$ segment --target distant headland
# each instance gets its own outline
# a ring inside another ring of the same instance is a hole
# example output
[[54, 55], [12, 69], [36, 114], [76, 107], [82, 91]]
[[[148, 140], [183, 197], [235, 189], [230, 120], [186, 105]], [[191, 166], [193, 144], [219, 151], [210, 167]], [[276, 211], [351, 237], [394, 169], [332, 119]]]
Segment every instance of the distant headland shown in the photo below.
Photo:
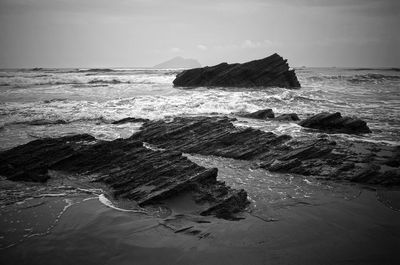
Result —
[[159, 64], [158, 64], [152, 67], [155, 68], [161, 69], [174, 68], [196, 68], [201, 67], [201, 65], [198, 61], [194, 59], [184, 58], [180, 56], [178, 56]]

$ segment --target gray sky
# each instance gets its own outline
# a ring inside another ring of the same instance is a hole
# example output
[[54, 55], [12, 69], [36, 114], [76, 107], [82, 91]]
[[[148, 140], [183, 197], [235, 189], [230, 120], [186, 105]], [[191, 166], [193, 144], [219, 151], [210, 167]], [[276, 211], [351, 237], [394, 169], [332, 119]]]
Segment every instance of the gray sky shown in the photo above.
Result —
[[223, 61], [232, 62], [241, 62], [264, 57], [276, 52], [287, 58], [291, 66], [317, 66], [400, 67], [400, 0], [394, 0], [0, 0], [0, 67], [116, 67], [151, 66], [179, 55], [184, 57], [197, 59], [202, 65], [212, 65]]

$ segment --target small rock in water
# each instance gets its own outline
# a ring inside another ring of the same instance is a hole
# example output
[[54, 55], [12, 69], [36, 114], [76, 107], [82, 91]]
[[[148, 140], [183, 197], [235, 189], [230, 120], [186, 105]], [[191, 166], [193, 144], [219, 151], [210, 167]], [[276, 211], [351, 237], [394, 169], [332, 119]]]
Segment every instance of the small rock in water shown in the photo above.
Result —
[[313, 116], [300, 122], [299, 125], [309, 128], [317, 129], [333, 133], [346, 133], [350, 134], [365, 133], [371, 133], [371, 131], [367, 125], [365, 121], [357, 118], [346, 117], [342, 117], [340, 112], [330, 113], [324, 112]]
[[297, 114], [295, 113], [288, 113], [286, 114], [282, 114], [276, 117], [275, 120], [282, 121], [298, 121], [300, 120]]
[[272, 109], [266, 109], [262, 110], [259, 110], [252, 113], [239, 114], [239, 116], [246, 117], [246, 118], [261, 119], [271, 119], [275, 117], [274, 113]]
[[123, 119], [112, 122], [112, 124], [121, 124], [128, 123], [133, 122], [131, 123], [145, 122], [150, 120], [147, 119], [131, 117], [126, 117], [128, 118], [123, 118]]

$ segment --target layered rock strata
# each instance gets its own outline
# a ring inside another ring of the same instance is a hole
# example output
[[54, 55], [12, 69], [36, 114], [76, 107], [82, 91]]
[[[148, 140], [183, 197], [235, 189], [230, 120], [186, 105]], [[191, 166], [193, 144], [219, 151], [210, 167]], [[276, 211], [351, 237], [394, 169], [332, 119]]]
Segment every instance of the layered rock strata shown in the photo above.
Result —
[[245, 127], [235, 127], [232, 123], [232, 119], [225, 117], [196, 117], [184, 118], [180, 117], [168, 122], [162, 121], [153, 121], [144, 123], [141, 131], [133, 135], [130, 139], [146, 141], [160, 148], [195, 154], [220, 156], [230, 158], [255, 161], [261, 167], [272, 171], [294, 173], [304, 175], [314, 175], [325, 179], [344, 180], [365, 183], [389, 185], [400, 185], [400, 172], [399, 165], [394, 161], [400, 161], [400, 147], [382, 145], [364, 142], [341, 142], [329, 140], [328, 137], [303, 139], [294, 139], [288, 135], [277, 135], [273, 133]]
[[174, 86], [187, 87], [212, 86], [223, 87], [273, 87], [296, 88], [300, 88], [300, 84], [294, 70], [290, 70], [286, 60], [276, 53], [263, 59], [247, 62], [242, 64], [238, 63], [232, 64], [223, 63], [209, 67], [197, 68], [186, 70], [178, 74], [173, 82]]
[[330, 113], [324, 112], [315, 115], [304, 120], [299, 123], [301, 126], [325, 131], [333, 133], [346, 133], [350, 134], [365, 133], [371, 133], [371, 131], [367, 125], [367, 123], [361, 119], [349, 117], [342, 117], [341, 113], [338, 112], [334, 113]]
[[113, 191], [113, 195], [117, 198], [124, 198], [137, 201], [140, 206], [157, 203], [189, 191], [195, 202], [202, 206], [199, 215], [213, 215], [227, 219], [232, 219], [234, 214], [244, 210], [248, 203], [246, 191], [232, 189], [216, 179], [218, 170], [214, 168], [204, 168], [192, 162], [177, 151], [157, 151], [146, 148], [141, 141], [119, 139], [114, 141], [98, 141], [90, 135], [77, 135], [68, 137], [41, 139], [0, 153], [0, 174], [13, 181], [28, 181], [45, 182], [49, 177], [49, 170], [57, 170], [65, 172], [94, 176], [95, 181], [107, 184]]

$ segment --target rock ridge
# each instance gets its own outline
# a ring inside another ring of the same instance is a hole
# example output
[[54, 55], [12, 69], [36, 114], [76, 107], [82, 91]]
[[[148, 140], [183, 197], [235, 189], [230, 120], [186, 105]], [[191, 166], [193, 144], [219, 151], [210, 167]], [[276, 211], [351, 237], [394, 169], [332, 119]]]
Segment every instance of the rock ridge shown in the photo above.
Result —
[[13, 181], [26, 181], [45, 182], [49, 177], [49, 170], [56, 170], [70, 173], [94, 176], [94, 181], [106, 184], [112, 188], [114, 197], [134, 200], [141, 206], [157, 203], [188, 191], [199, 206], [198, 215], [213, 215], [226, 219], [235, 219], [234, 215], [244, 210], [248, 204], [247, 193], [243, 190], [237, 190], [227, 187], [224, 183], [217, 180], [218, 168], [204, 168], [188, 160], [181, 152], [165, 150], [161, 151], [152, 150], [145, 147], [142, 142], [133, 140], [119, 139], [112, 141], [98, 141], [90, 135], [77, 135], [68, 137], [39, 139], [0, 153], [0, 174]]
[[197, 68], [186, 70], [178, 74], [173, 82], [174, 86], [187, 87], [209, 86], [226, 87], [274, 87], [297, 88], [301, 87], [294, 70], [290, 70], [286, 60], [276, 53], [263, 59], [247, 62], [242, 64], [238, 63], [231, 64], [223, 63], [209, 67]]

